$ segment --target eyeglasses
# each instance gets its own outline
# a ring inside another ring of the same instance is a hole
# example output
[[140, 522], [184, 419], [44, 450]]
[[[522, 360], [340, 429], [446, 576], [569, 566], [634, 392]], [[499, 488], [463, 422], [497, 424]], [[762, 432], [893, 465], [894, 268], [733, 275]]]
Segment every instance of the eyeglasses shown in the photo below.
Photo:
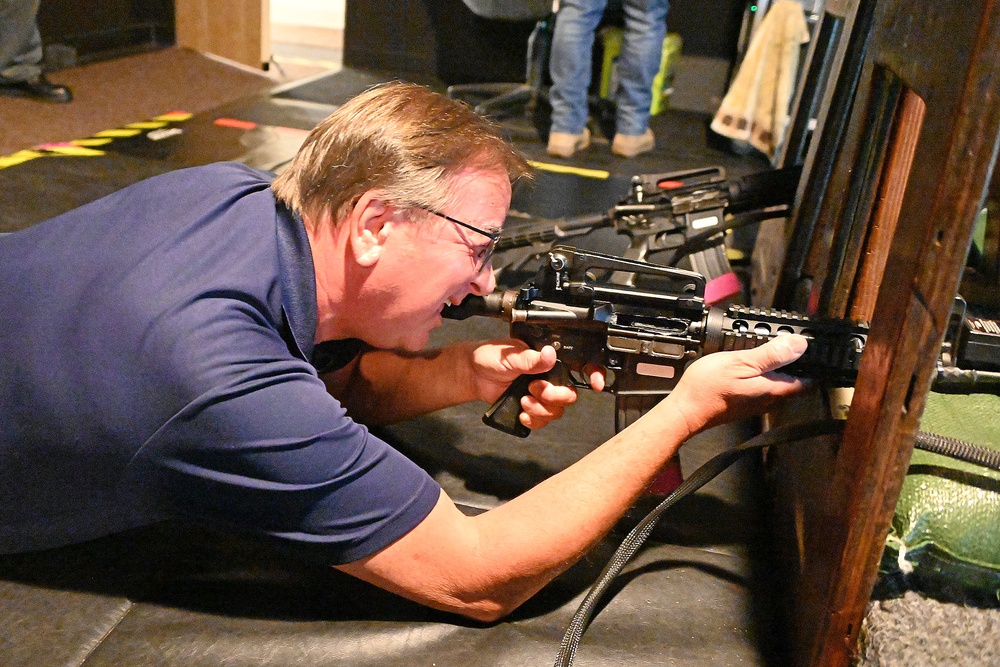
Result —
[[418, 208], [482, 235], [490, 239], [490, 243], [485, 247], [477, 249], [475, 253], [476, 265], [477, 272], [481, 272], [488, 266], [497, 242], [500, 239], [502, 232], [489, 232], [427, 207], [419, 206]]

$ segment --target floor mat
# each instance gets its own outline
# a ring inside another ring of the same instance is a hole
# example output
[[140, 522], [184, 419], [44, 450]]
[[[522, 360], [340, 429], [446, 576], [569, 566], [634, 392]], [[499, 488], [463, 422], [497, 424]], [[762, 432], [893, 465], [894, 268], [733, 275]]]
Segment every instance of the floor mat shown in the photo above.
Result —
[[349, 68], [344, 68], [336, 72], [319, 76], [308, 81], [287, 86], [275, 91], [275, 97], [335, 105], [340, 105], [369, 88], [375, 85], [395, 80], [402, 80], [427, 86], [442, 93], [445, 88], [443, 83], [427, 75], [411, 75], [382, 71], [374, 71]]
[[188, 49], [172, 47], [124, 58], [62, 70], [52, 76], [53, 80], [72, 87], [74, 101], [63, 105], [43, 104], [24, 99], [5, 98], [0, 107], [0, 157], [44, 143], [71, 140], [90, 136], [102, 130], [153, 117], [177, 109], [198, 113], [240, 98], [269, 90], [275, 83], [264, 75], [237, 68]]

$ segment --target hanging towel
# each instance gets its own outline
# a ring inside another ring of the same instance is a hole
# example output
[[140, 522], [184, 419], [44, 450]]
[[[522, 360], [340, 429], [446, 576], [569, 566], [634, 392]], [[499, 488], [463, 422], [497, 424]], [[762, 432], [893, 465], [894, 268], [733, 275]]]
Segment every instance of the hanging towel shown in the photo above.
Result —
[[711, 123], [711, 129], [720, 135], [747, 143], [772, 158], [784, 138], [789, 119], [789, 108], [797, 72], [801, 45], [810, 41], [803, 6], [795, 0], [778, 0], [767, 13], [752, 38], [736, 77]]

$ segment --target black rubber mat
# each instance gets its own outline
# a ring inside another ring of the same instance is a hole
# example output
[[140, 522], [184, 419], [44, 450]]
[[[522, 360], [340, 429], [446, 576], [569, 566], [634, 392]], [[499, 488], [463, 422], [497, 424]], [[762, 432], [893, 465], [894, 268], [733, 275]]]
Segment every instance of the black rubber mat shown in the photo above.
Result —
[[303, 83], [298, 83], [276, 91], [274, 96], [280, 99], [291, 99], [333, 105], [340, 105], [372, 86], [395, 80], [402, 80], [427, 86], [443, 93], [447, 86], [430, 76], [382, 71], [373, 71], [348, 68], [344, 68], [336, 72], [318, 77]]
[[704, 114], [676, 109], [668, 109], [651, 119], [650, 126], [656, 137], [656, 147], [650, 152], [631, 158], [616, 156], [610, 152], [611, 137], [605, 135], [596, 127], [592, 126], [592, 141], [590, 146], [568, 159], [556, 158], [548, 155], [540, 136], [519, 131], [510, 135], [519, 149], [530, 158], [539, 162], [564, 167], [608, 172], [609, 176], [628, 182], [634, 174], [667, 172], [714, 166], [722, 167], [731, 177], [772, 169], [764, 155], [757, 152], [742, 156], [726, 150], [726, 146], [707, 128], [711, 118]]
[[118, 154], [106, 154], [92, 157], [45, 156], [0, 170], [0, 232], [10, 232], [25, 228], [112, 193], [130, 184], [175, 169], [172, 164]]

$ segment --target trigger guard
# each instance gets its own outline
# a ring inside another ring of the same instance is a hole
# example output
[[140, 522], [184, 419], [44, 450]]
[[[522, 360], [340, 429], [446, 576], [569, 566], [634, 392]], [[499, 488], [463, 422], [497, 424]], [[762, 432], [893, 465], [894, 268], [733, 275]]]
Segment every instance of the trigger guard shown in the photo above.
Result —
[[568, 374], [569, 379], [573, 386], [586, 389], [590, 387], [589, 380], [583, 375], [582, 371], [570, 370]]

